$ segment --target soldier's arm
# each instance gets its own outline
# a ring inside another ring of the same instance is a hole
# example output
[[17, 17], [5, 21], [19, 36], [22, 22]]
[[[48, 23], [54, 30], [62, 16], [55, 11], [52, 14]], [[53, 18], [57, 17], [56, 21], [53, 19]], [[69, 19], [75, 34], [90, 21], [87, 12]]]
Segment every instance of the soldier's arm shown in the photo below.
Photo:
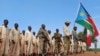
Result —
[[28, 37], [27, 39], [28, 34], [29, 33], [25, 32], [25, 42], [27, 46], [28, 44]]
[[0, 36], [1, 38], [2, 31], [2, 27], [0, 27]]
[[36, 37], [39, 37], [41, 35], [42, 31], [41, 27], [38, 32]]
[[75, 31], [75, 36], [77, 40], [79, 40], [78, 37], [77, 33]]
[[22, 36], [21, 33], [20, 35], [19, 33], [19, 42], [21, 47], [22, 43], [21, 45]]
[[63, 29], [63, 33], [66, 34], [66, 29], [64, 25]]
[[65, 35], [65, 36], [69, 36], [70, 34], [69, 30], [66, 26], [65, 28], [64, 26], [63, 31]]
[[76, 38], [78, 41], [78, 36], [74, 30], [72, 33], [74, 38]]
[[61, 43], [63, 43], [61, 39], [61, 36], [59, 39]]
[[56, 38], [54, 37], [56, 36], [52, 36], [52, 39]]
[[1, 38], [2, 31], [2, 27], [0, 27], [0, 36]]
[[17, 32], [19, 32], [18, 36], [18, 38], [20, 41], [21, 43], [22, 38], [21, 34], [22, 35], [22, 33], [20, 33], [20, 31]]
[[14, 37], [14, 29], [12, 29], [11, 32], [11, 41], [14, 45], [15, 44]]
[[38, 37], [40, 33], [40, 32], [39, 30], [36, 37]]
[[32, 44], [35, 45], [36, 44], [35, 40], [36, 42], [35, 36], [32, 36]]

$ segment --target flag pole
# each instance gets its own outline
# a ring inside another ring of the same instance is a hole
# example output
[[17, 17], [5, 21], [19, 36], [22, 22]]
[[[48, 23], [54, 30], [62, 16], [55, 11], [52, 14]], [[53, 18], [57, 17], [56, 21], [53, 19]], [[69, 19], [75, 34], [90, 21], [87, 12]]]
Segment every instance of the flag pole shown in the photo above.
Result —
[[[78, 5], [78, 8], [76, 13], [76, 18], [77, 18], [77, 15], [80, 8], [80, 3], [82, 2], [80, 1]], [[74, 26], [75, 26], [75, 21], [74, 21]], [[76, 19], [75, 19], [76, 20]], [[74, 27], [73, 27], [74, 28]]]

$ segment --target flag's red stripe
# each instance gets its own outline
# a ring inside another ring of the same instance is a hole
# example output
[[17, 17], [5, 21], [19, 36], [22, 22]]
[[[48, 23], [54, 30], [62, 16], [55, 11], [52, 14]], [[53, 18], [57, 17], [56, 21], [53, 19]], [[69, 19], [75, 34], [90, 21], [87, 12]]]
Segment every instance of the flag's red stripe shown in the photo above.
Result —
[[99, 34], [97, 30], [96, 26], [91, 18], [92, 17], [88, 17], [87, 21], [92, 25], [94, 31], [94, 35], [96, 38]]
[[89, 46], [90, 48], [91, 44], [91, 35], [88, 35], [86, 38], [86, 42], [87, 46]]

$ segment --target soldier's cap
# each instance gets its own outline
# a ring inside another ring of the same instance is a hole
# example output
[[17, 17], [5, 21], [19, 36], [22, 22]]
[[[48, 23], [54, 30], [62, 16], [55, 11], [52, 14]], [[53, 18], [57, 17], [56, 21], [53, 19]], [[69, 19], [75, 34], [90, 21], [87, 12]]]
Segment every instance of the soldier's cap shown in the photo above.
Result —
[[28, 28], [31, 28], [31, 26], [28, 26]]
[[74, 28], [77, 28], [77, 26], [74, 26]]
[[7, 18], [6, 20], [5, 18], [4, 21], [5, 23], [7, 21], [8, 22]]
[[72, 22], [67, 21], [64, 23], [69, 24]]

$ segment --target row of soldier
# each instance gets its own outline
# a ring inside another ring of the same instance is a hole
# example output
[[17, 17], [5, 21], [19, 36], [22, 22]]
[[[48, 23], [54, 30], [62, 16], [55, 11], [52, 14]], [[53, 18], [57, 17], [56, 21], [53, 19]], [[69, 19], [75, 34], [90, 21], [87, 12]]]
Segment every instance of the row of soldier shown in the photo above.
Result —
[[68, 28], [68, 27], [70, 24], [70, 22], [65, 22], [65, 26], [63, 28], [64, 36], [61, 36], [63, 35], [59, 33], [59, 29], [56, 29], [56, 31], [53, 36], [51, 36], [51, 32], [50, 30], [46, 30], [46, 28], [44, 24], [41, 25], [41, 27], [38, 32], [36, 36], [34, 31], [32, 34], [32, 30], [31, 26], [28, 26], [28, 30], [27, 31], [23, 30], [21, 34], [18, 28], [20, 26], [16, 23], [15, 22], [14, 27], [13, 29], [9, 29], [7, 25], [9, 24], [7, 23], [9, 23], [7, 19], [6, 20], [5, 18], [4, 23], [0, 28], [0, 56], [66, 56], [70, 53], [77, 53], [79, 48], [81, 52], [82, 50], [85, 51], [86, 44], [84, 43], [86, 42], [83, 42], [79, 41], [76, 31], [77, 29], [76, 25], [73, 29], [72, 34], [70, 32]]

